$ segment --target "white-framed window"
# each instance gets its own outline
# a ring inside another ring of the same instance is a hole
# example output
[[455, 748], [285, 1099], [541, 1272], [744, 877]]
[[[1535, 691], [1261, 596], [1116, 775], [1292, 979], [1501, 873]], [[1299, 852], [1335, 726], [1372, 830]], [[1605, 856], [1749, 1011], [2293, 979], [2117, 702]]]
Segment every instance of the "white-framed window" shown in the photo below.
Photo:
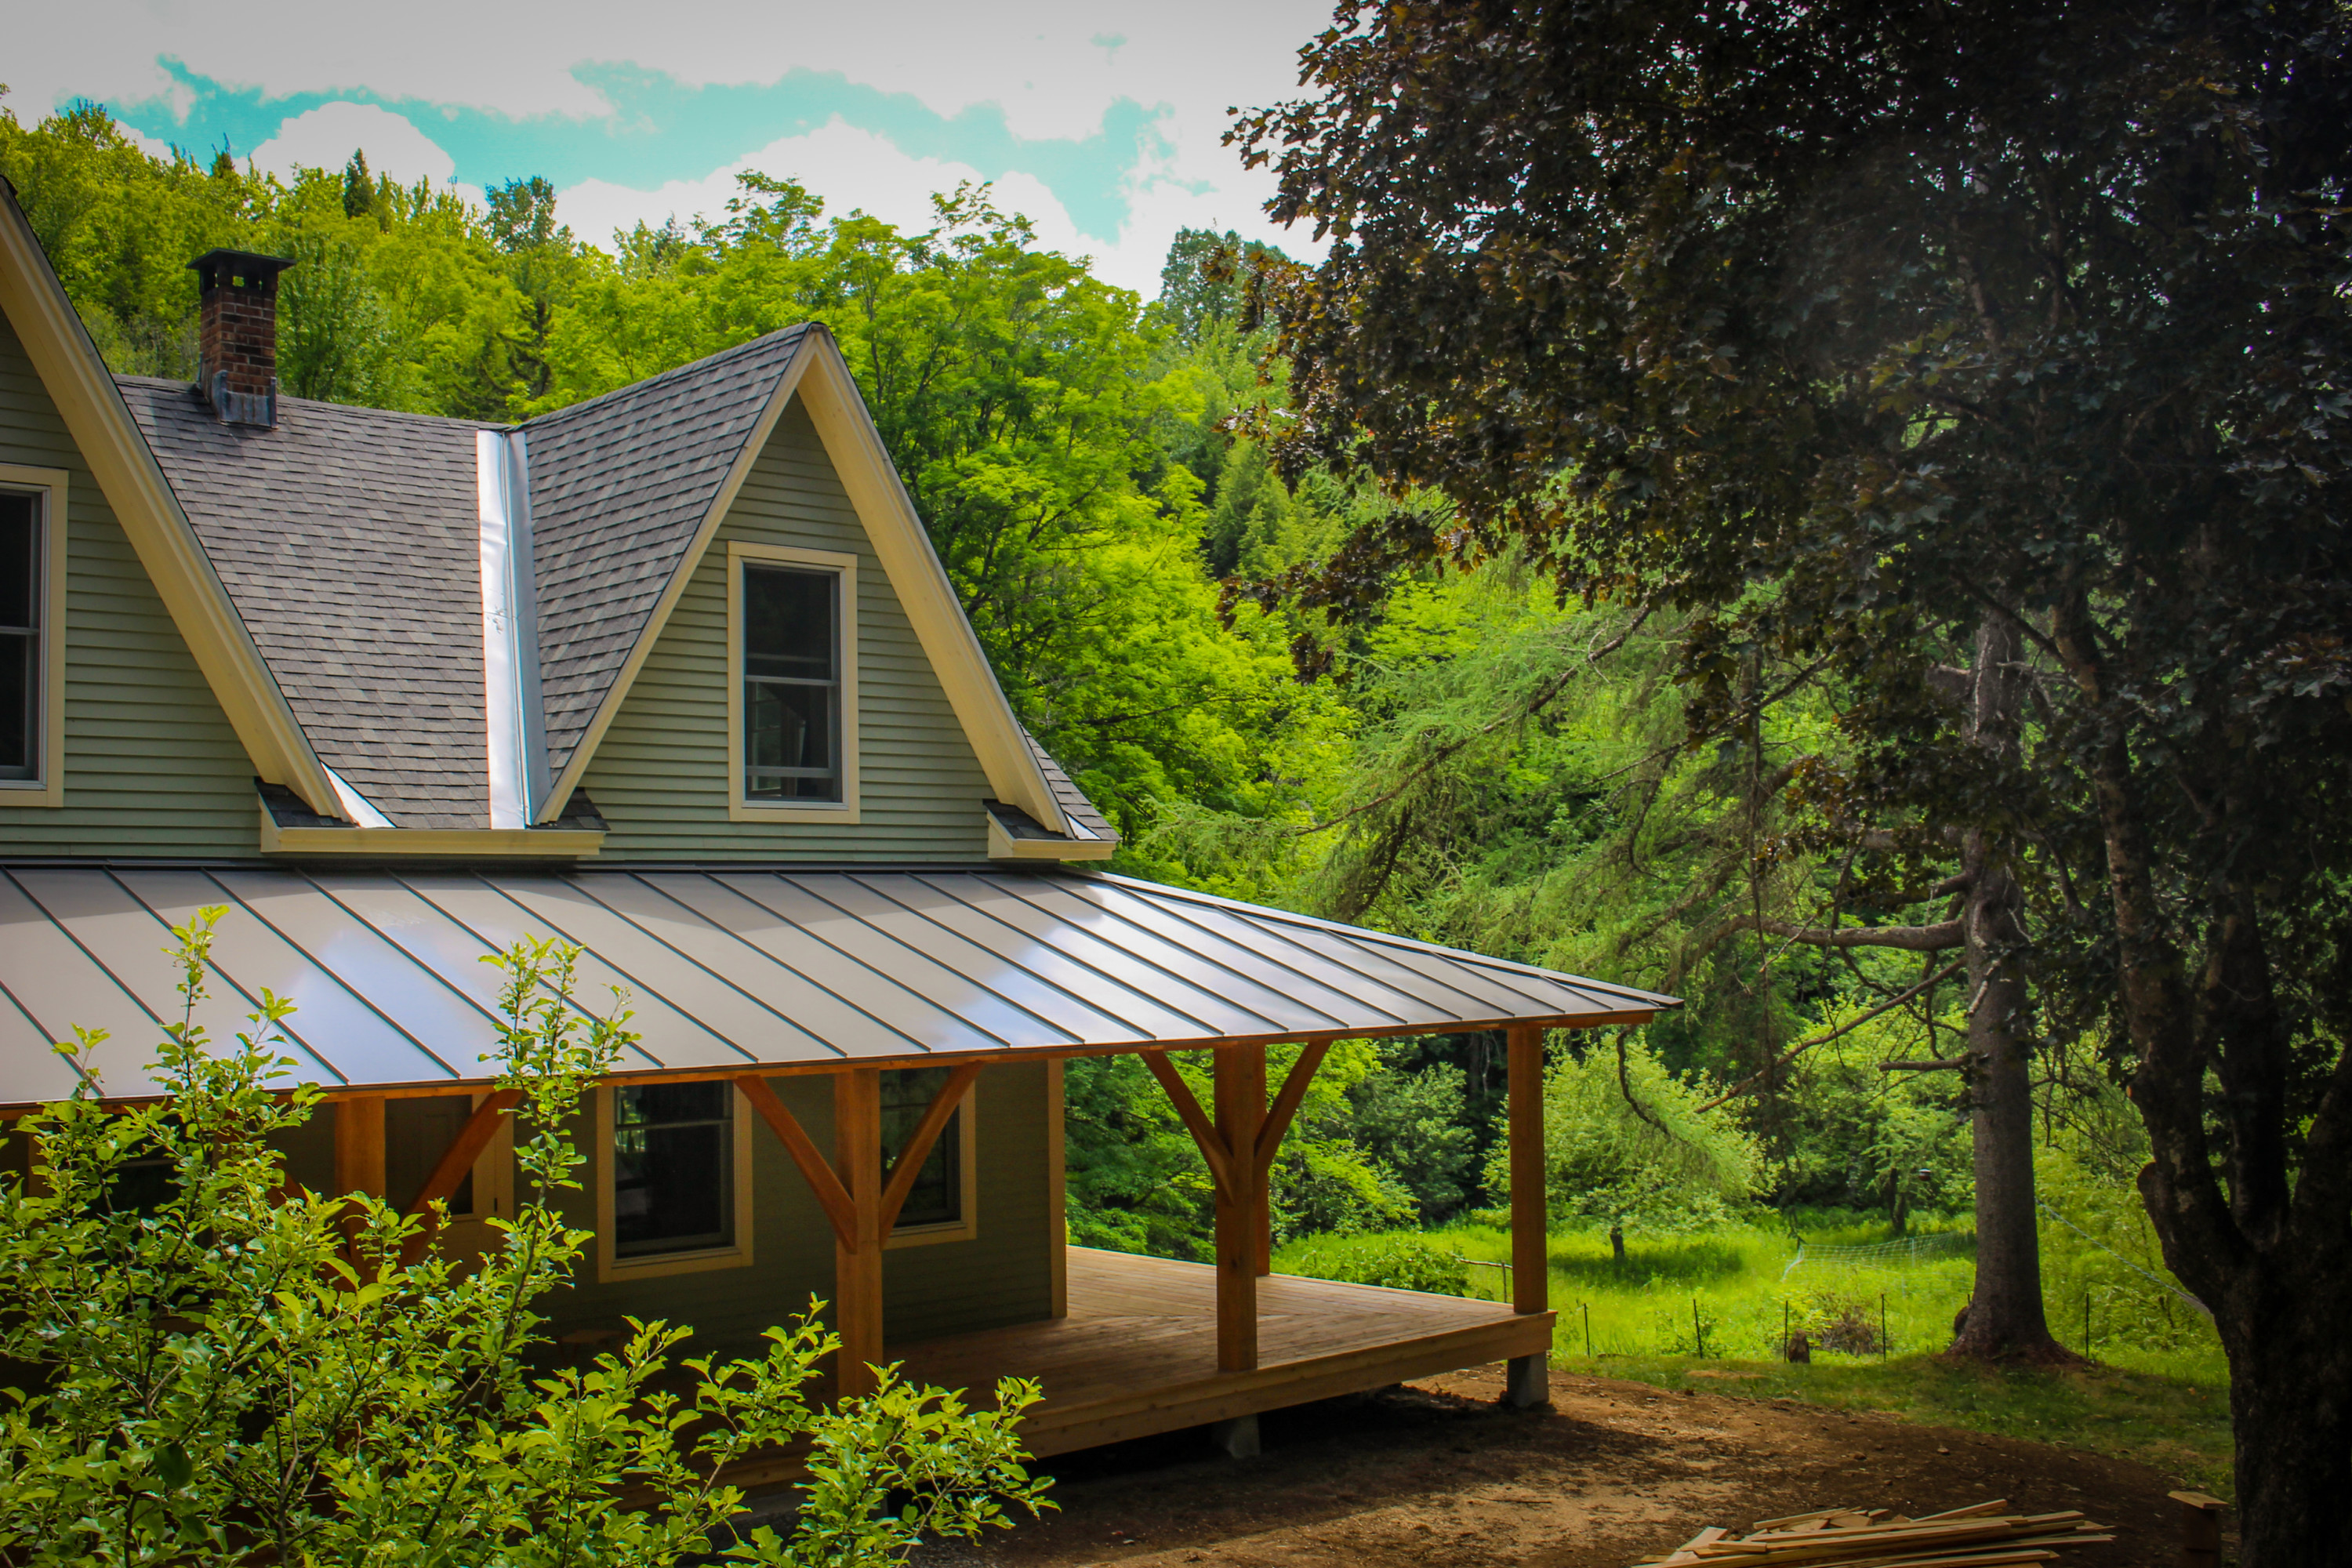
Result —
[[606, 1085], [595, 1091], [598, 1274], [603, 1281], [748, 1266], [752, 1261], [751, 1111], [732, 1083], [722, 1080]]
[[[939, 1134], [903, 1205], [885, 1248], [973, 1239], [977, 1237], [977, 1161], [975, 1109], [979, 1088], [973, 1087]], [[950, 1075], [945, 1067], [884, 1070], [881, 1074], [881, 1144], [885, 1172]]]
[[730, 816], [739, 821], [854, 824], [858, 820], [856, 557], [849, 554], [731, 541], [728, 557], [729, 730]]
[[64, 633], [66, 605], [66, 501], [68, 475], [61, 471], [0, 465], [0, 805], [59, 806], [63, 804]]

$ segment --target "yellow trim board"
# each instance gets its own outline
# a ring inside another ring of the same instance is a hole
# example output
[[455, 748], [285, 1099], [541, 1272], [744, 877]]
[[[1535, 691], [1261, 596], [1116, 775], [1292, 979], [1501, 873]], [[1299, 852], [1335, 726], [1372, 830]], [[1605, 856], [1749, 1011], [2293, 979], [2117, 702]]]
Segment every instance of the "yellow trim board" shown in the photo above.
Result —
[[260, 807], [259, 847], [263, 853], [381, 856], [450, 856], [584, 858], [599, 854], [605, 835], [602, 830], [551, 828], [451, 829], [278, 826], [265, 802]]
[[33, 781], [0, 780], [0, 807], [59, 808], [64, 805], [64, 723], [68, 553], [68, 474], [66, 470], [0, 464], [0, 489], [43, 491], [40, 568], [42, 574], [37, 643], [42, 662], [41, 731], [37, 744], [38, 780]]
[[604, 737], [791, 397], [800, 395], [888, 581], [902, 605], [996, 797], [1018, 805], [1051, 831], [1066, 832], [1065, 816], [1034, 755], [894, 468], [838, 346], [823, 325], [809, 325], [779, 385], [679, 563], [618, 676], [541, 806], [541, 821], [555, 821], [588, 768]]
[[810, 327], [795, 349], [768, 402], [705, 514], [614, 682], [548, 792], [538, 816], [541, 824], [558, 820], [591, 763], [597, 750], [761, 453], [764, 449], [783, 410], [797, 389], [810, 360], [809, 342], [822, 329]]
[[1043, 860], [1061, 862], [1106, 860], [1113, 857], [1118, 844], [1112, 839], [1015, 839], [1009, 835], [994, 814], [983, 809], [988, 829], [987, 858], [992, 860]]
[[822, 333], [801, 388], [803, 400], [843, 486], [998, 799], [1015, 805], [1049, 830], [1066, 833], [1065, 816], [1033, 754], [919, 518], [889, 458], [851, 374], [830, 333]]
[[331, 815], [339, 809], [334, 789], [136, 426], [9, 188], [0, 184], [0, 304], [153, 585], [244, 747], [257, 776], [292, 790], [316, 811]]
[[[726, 566], [727, 751], [729, 817], [731, 821], [776, 825], [856, 825], [860, 819], [857, 557], [847, 553], [730, 541]], [[838, 579], [836, 650], [841, 664], [839, 742], [842, 754], [842, 801], [835, 803], [752, 802], [745, 794], [742, 584], [747, 562], [803, 565], [831, 573]]]

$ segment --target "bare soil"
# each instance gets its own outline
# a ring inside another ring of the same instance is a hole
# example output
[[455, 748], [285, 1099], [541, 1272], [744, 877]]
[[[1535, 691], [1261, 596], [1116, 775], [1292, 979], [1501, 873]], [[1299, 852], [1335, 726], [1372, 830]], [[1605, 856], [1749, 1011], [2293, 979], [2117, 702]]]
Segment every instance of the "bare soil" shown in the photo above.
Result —
[[1508, 1563], [1540, 1568], [1618, 1568], [1669, 1551], [1710, 1523], [1745, 1530], [1753, 1521], [1834, 1505], [1925, 1513], [2003, 1497], [2019, 1511], [2080, 1510], [2117, 1530], [2114, 1544], [2068, 1551], [2056, 1568], [2168, 1568], [2179, 1562], [2178, 1508], [2165, 1494], [2183, 1483], [2146, 1467], [2075, 1449], [1906, 1424], [1887, 1416], [1736, 1394], [1667, 1393], [1647, 1384], [1553, 1374], [1551, 1409], [1520, 1413], [1498, 1408], [1502, 1369], [1492, 1366], [1262, 1416], [1263, 1457], [1237, 1462], [1213, 1452], [1205, 1431], [1176, 1433], [1045, 1461], [1059, 1510], [972, 1546], [921, 1553], [924, 1568], [1053, 1568], [1101, 1563], [1145, 1568], [1198, 1564], [1407, 1568]]

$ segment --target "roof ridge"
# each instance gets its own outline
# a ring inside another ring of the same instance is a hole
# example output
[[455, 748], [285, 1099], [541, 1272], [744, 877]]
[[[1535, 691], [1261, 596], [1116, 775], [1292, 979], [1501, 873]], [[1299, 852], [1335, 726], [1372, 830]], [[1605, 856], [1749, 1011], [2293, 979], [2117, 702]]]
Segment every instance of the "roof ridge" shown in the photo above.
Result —
[[[281, 407], [291, 405], [306, 408], [338, 410], [354, 416], [371, 416], [401, 420], [431, 426], [457, 426], [473, 430], [510, 428], [498, 422], [383, 407], [372, 405], [352, 404], [281, 395], [279, 402]], [[176, 391], [194, 395], [194, 384], [179, 378], [115, 374], [112, 378], [119, 385], [134, 385]]]
[[625, 384], [592, 398], [584, 399], [499, 428], [529, 432], [531, 428], [649, 390], [749, 352], [776, 340], [801, 335], [822, 323], [804, 321], [775, 330], [685, 363]]

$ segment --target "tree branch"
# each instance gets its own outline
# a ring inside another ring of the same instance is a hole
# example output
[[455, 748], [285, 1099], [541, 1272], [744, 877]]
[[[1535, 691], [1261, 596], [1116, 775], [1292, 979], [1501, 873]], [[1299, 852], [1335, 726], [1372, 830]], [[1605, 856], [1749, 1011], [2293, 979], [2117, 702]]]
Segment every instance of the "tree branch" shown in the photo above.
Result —
[[1904, 992], [1826, 1033], [1791, 1046], [1767, 1069], [1749, 1076], [1718, 1097], [1696, 1108], [1702, 1112], [1717, 1108], [1748, 1092], [1769, 1074], [1774, 1076], [1803, 1052], [1832, 1040], [1906, 1002], [1961, 969], [1965, 961], [1954, 961]]
[[1889, 948], [1917, 952], [1941, 951], [1961, 946], [1965, 939], [1961, 921], [1956, 919], [1929, 925], [1894, 927], [1814, 928], [1753, 915], [1733, 917], [1717, 929], [1717, 935], [1727, 935], [1741, 930], [1754, 930], [1794, 942], [1822, 948]]

